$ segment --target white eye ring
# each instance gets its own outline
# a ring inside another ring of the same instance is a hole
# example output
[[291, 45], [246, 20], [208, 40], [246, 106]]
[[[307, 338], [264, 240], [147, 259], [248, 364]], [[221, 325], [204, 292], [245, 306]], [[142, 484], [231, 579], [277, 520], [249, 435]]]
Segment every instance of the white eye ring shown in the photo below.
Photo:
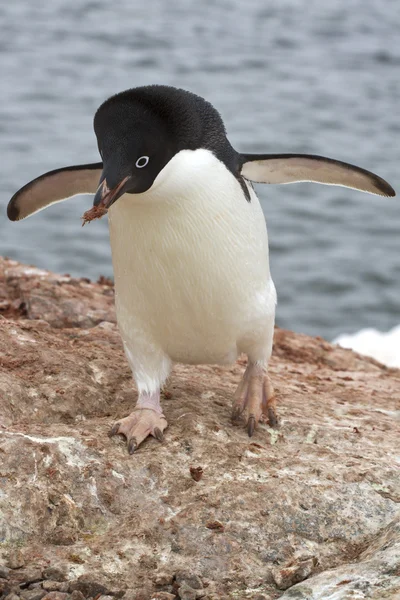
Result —
[[142, 157], [138, 158], [135, 164], [136, 167], [139, 168], [143, 168], [147, 165], [149, 161], [149, 157], [147, 156], [140, 156]]

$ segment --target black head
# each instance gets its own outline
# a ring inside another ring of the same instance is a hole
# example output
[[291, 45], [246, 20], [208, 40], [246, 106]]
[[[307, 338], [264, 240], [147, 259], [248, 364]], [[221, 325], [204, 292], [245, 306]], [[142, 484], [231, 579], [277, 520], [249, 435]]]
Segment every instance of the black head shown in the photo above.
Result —
[[94, 120], [94, 127], [104, 166], [99, 188], [95, 197], [94, 204], [108, 207], [124, 193], [136, 194], [145, 192], [150, 189], [156, 177], [175, 154], [184, 149], [206, 148], [213, 151], [232, 171], [237, 168], [237, 155], [227, 140], [224, 126], [221, 117], [211, 104], [195, 94], [171, 87], [155, 85], [135, 88], [115, 95], [102, 104], [96, 113]]

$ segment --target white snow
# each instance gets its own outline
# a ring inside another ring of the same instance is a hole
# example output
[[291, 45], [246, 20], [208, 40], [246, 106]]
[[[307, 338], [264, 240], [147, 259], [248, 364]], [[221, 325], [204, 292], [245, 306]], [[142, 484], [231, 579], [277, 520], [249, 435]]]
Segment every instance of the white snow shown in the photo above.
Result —
[[343, 334], [334, 339], [332, 342], [346, 348], [352, 349], [357, 352], [373, 358], [390, 367], [396, 367], [400, 368], [400, 324], [387, 332], [381, 332], [372, 328], [366, 328], [354, 334]]

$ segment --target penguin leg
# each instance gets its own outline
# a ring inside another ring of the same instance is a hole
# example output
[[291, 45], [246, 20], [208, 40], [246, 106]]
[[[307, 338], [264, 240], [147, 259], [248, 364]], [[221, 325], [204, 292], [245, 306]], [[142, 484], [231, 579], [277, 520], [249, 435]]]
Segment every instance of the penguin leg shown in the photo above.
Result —
[[232, 421], [236, 423], [244, 418], [248, 434], [251, 437], [260, 420], [268, 421], [270, 426], [276, 427], [278, 423], [276, 412], [276, 399], [273, 388], [268, 373], [266, 365], [256, 362], [249, 362], [242, 379], [235, 393], [232, 411]]
[[110, 431], [110, 437], [119, 434], [124, 435], [127, 440], [129, 454], [133, 454], [142, 442], [150, 435], [151, 435], [161, 442], [164, 440], [163, 432], [167, 426], [167, 421], [162, 411], [160, 400], [160, 391], [158, 388], [156, 392], [150, 393], [144, 392], [140, 393], [136, 407], [128, 416], [117, 421], [113, 425]]
[[115, 422], [110, 431], [109, 436], [120, 434], [126, 436], [128, 447], [128, 453], [133, 454], [142, 442], [151, 435], [161, 442], [163, 438], [163, 432], [168, 425], [160, 403], [160, 389], [167, 378], [172, 366], [171, 361], [154, 342], [151, 338], [147, 336], [137, 328], [137, 338], [134, 342], [122, 328], [123, 319], [119, 318], [119, 324], [122, 336], [125, 353], [133, 374], [139, 394], [139, 398], [133, 411], [126, 417]]

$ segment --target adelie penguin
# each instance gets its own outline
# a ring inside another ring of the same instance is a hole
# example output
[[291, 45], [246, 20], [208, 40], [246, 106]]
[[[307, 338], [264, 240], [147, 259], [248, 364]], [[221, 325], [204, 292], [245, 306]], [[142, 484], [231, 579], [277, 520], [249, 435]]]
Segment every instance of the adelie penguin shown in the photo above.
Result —
[[380, 177], [359, 167], [319, 156], [294, 154], [240, 154], [229, 143], [221, 116], [212, 105], [195, 94], [171, 87], [156, 85], [131, 89], [113, 96], [101, 105], [94, 116], [94, 127], [102, 162], [62, 168], [42, 175], [19, 190], [9, 202], [8, 215], [12, 221], [23, 219], [52, 204], [78, 194], [95, 193], [94, 206], [109, 210], [109, 224], [115, 282], [117, 319], [125, 350], [138, 390], [138, 401], [130, 415], [115, 423], [110, 433], [126, 435], [131, 454], [149, 434], [162, 441], [167, 422], [160, 403], [160, 391], [175, 362], [190, 364], [230, 364], [242, 353], [248, 356], [248, 364], [233, 400], [232, 419], [244, 422], [250, 437], [262, 417], [273, 426], [277, 424], [274, 391], [268, 375], [268, 364], [272, 349], [276, 294], [269, 268], [267, 229], [259, 201], [251, 183], [283, 184], [304, 181], [343, 186], [383, 196], [395, 196], [393, 188]]

